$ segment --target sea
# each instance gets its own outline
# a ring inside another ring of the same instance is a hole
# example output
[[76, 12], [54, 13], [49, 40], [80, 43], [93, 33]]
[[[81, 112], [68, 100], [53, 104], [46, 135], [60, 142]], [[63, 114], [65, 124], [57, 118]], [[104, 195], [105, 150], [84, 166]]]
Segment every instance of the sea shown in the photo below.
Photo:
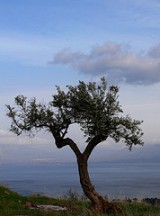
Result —
[[[84, 194], [83, 193], [79, 180], [78, 171], [76, 162], [68, 163], [48, 163], [40, 163], [18, 164], [0, 164], [0, 184], [5, 185], [11, 189], [25, 196], [34, 194], [51, 196], [52, 197], [60, 197], [67, 196], [70, 190], [80, 196]], [[103, 195], [113, 199], [135, 198], [139, 199], [148, 198], [160, 198], [160, 163], [142, 163], [128, 162], [124, 163], [98, 162], [89, 163], [89, 171], [92, 182], [96, 190]]]

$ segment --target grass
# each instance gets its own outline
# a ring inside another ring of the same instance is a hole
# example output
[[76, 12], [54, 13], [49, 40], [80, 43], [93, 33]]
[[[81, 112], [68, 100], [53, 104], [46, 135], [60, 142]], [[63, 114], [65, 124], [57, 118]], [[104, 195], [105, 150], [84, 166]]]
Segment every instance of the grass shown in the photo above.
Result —
[[[58, 199], [35, 195], [26, 197], [14, 192], [4, 186], [0, 186], [0, 216], [100, 216], [95, 213], [91, 212], [88, 208], [90, 203], [86, 200], [82, 200], [76, 199], [75, 199], [74, 195], [72, 198], [72, 196], [67, 199]], [[126, 214], [128, 216], [160, 216], [160, 206], [155, 206], [146, 204], [142, 202], [141, 203], [135, 202], [130, 203], [126, 202], [121, 202], [119, 201], [118, 205], [120, 205]], [[55, 211], [45, 212], [44, 210], [30, 209], [26, 206], [27, 201], [28, 203], [43, 204], [50, 204], [62, 206], [65, 206], [69, 209], [66, 211], [58, 211], [60, 212]], [[118, 214], [113, 214], [110, 216], [118, 216]], [[107, 214], [102, 215], [107, 216]]]

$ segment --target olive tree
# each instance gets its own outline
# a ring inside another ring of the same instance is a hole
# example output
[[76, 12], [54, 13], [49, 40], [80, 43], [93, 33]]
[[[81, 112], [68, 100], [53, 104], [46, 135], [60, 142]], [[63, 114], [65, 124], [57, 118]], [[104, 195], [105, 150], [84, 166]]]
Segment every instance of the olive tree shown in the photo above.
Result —
[[[80, 80], [78, 86], [67, 86], [67, 90], [63, 91], [60, 87], [56, 86], [56, 94], [52, 95], [52, 100], [47, 104], [37, 102], [36, 97], [28, 101], [26, 97], [22, 95], [15, 97], [15, 101], [16, 107], [7, 106], [7, 115], [12, 121], [10, 130], [19, 136], [24, 132], [28, 134], [34, 133], [36, 130], [45, 129], [53, 135], [57, 148], [62, 148], [68, 145], [75, 154], [77, 160], [80, 182], [84, 192], [91, 202], [93, 207], [98, 211], [108, 211], [118, 209], [114, 205], [108, 202], [98, 193], [96, 191], [90, 179], [88, 171], [88, 160], [94, 148], [105, 140], [110, 137], [116, 142], [123, 141], [131, 149], [133, 145], [144, 145], [141, 139], [142, 135], [142, 130], [138, 127], [142, 122], [138, 120], [134, 120], [128, 116], [122, 115], [123, 111], [119, 103], [118, 98], [119, 87], [115, 86], [108, 86], [106, 79], [103, 77], [98, 83], [92, 82], [86, 83]], [[83, 152], [81, 152], [76, 142], [71, 138], [66, 136], [71, 124], [78, 124], [86, 137], [86, 145]]]

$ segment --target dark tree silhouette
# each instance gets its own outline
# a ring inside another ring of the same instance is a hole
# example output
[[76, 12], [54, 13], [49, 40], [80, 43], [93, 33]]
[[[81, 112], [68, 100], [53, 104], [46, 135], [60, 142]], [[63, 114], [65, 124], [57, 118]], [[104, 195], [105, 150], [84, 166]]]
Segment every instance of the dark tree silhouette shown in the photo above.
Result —
[[[81, 185], [85, 194], [91, 202], [93, 208], [97, 211], [102, 212], [117, 211], [118, 207], [113, 204], [106, 201], [100, 194], [96, 192], [94, 187], [91, 182], [88, 171], [88, 160], [94, 148], [109, 137], [113, 139], [115, 142], [124, 141], [131, 151], [132, 146], [138, 144], [143, 145], [141, 138], [143, 134], [139, 126], [142, 122], [138, 120], [133, 120], [128, 116], [122, 115], [123, 112], [118, 100], [118, 92], [119, 90], [117, 86], [108, 86], [104, 76], [99, 83], [91, 82], [87, 84], [81, 80], [76, 87], [71, 86], [67, 86], [67, 90], [66, 92], [62, 90], [57, 86], [57, 92], [48, 104], [38, 103], [35, 98], [34, 98], [27, 102], [27, 98], [22, 95], [16, 97], [15, 100], [16, 108], [9, 105], [7, 105], [8, 110], [7, 115], [12, 121], [10, 130], [16, 134], [21, 135], [23, 131], [29, 134], [41, 129], [47, 129], [53, 136], [57, 148], [62, 148], [66, 146], [70, 147], [76, 155]], [[76, 142], [72, 139], [66, 136], [69, 128], [70, 124], [78, 124], [86, 137], [86, 146], [83, 152], [80, 151]]]

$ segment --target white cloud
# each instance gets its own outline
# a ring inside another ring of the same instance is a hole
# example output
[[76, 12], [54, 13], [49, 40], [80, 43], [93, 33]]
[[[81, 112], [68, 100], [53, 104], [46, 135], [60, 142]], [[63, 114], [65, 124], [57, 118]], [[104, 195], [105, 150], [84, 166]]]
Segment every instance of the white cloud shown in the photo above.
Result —
[[63, 65], [67, 64], [73, 68], [81, 72], [91, 74], [97, 76], [102, 75], [106, 75], [109, 79], [119, 81], [124, 81], [131, 84], [150, 84], [160, 82], [160, 54], [159, 49], [160, 45], [150, 48], [149, 52], [143, 53], [136, 53], [130, 50], [128, 46], [125, 46], [121, 44], [113, 43], [106, 43], [99, 46], [94, 47], [89, 54], [85, 54], [80, 52], [72, 52], [68, 49], [64, 49], [55, 55], [52, 63], [55, 64], [63, 64]]
[[156, 46], [151, 47], [148, 53], [150, 57], [157, 59], [160, 59], [160, 44], [159, 44]]

